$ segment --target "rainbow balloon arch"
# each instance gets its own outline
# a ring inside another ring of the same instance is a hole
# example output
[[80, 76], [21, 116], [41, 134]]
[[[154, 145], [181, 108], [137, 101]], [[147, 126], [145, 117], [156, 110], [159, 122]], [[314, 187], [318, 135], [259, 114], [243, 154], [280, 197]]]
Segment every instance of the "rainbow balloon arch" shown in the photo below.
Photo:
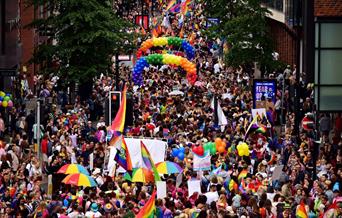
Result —
[[187, 59], [192, 60], [195, 56], [195, 50], [193, 46], [188, 42], [184, 39], [182, 39], [178, 37], [160, 37], [158, 38], [154, 38], [144, 41], [139, 49], [136, 54], [137, 58], [138, 59], [147, 53], [148, 50], [154, 47], [157, 47], [170, 46], [179, 48], [183, 50]]
[[170, 54], [152, 54], [145, 57], [141, 57], [137, 62], [133, 70], [133, 82], [137, 85], [141, 86], [143, 83], [143, 71], [145, 67], [149, 67], [151, 65], [170, 65], [179, 66], [183, 68], [186, 72], [186, 76], [189, 83], [192, 85], [196, 82], [197, 76], [197, 74], [196, 65], [188, 60], [186, 58]]
[[[151, 65], [167, 65], [176, 66], [180, 67], [185, 70], [188, 82], [192, 85], [196, 82], [197, 76], [196, 64], [192, 63], [190, 60], [194, 59], [195, 55], [195, 50], [190, 43], [185, 40], [178, 37], [162, 37], [158, 38], [154, 38], [144, 41], [139, 49], [136, 54], [138, 60], [134, 66], [132, 78], [134, 83], [139, 86], [143, 85], [143, 71]], [[148, 50], [154, 47], [162, 47], [165, 46], [170, 46], [178, 48], [184, 51], [185, 57], [175, 55], [179, 53], [175, 52], [174, 54], [147, 54]], [[142, 56], [146, 55], [148, 56]]]

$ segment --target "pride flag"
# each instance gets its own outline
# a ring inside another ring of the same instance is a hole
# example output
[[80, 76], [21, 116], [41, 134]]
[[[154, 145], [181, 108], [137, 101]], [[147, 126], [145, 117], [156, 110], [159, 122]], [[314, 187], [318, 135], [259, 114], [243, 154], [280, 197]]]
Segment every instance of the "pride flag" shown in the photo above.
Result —
[[267, 132], [267, 128], [263, 125], [262, 125], [254, 132], [264, 134]]
[[192, 0], [185, 0], [185, 1], [181, 3], [181, 12], [184, 16], [185, 15], [187, 14], [189, 10], [189, 6], [192, 2]]
[[308, 216], [306, 210], [305, 205], [303, 201], [302, 200], [299, 206], [298, 206], [296, 214], [296, 218], [308, 218]]
[[239, 181], [247, 176], [248, 172], [246, 169], [244, 169], [239, 173], [238, 178]]
[[236, 182], [232, 179], [231, 179], [229, 183], [228, 187], [230, 191], [234, 190], [237, 191], [238, 190], [238, 186]]
[[125, 86], [123, 91], [122, 92], [122, 97], [120, 107], [117, 113], [115, 118], [112, 122], [112, 124], [111, 128], [114, 132], [114, 135], [120, 135], [124, 133], [125, 120], [126, 112], [126, 97], [127, 87]]
[[136, 218], [152, 218], [154, 217], [155, 209], [156, 211], [155, 202], [156, 194], [156, 190], [154, 190], [150, 198], [147, 202], [139, 212], [136, 216]]
[[115, 161], [122, 167], [127, 171], [132, 171], [132, 164], [130, 155], [128, 150], [127, 145], [122, 135], [117, 137], [113, 137], [109, 144], [114, 146], [117, 148], [117, 152], [114, 158]]
[[149, 152], [143, 142], [141, 140], [141, 149], [142, 159], [145, 166], [147, 168], [153, 171], [155, 181], [161, 181], [159, 174], [157, 170]]
[[169, 11], [172, 13], [179, 13], [181, 10], [181, 4], [179, 3], [177, 4], [175, 4], [175, 5], [171, 7]]
[[177, 0], [170, 0], [170, 1], [167, 6], [166, 9], [168, 11], [175, 5], [177, 4]]

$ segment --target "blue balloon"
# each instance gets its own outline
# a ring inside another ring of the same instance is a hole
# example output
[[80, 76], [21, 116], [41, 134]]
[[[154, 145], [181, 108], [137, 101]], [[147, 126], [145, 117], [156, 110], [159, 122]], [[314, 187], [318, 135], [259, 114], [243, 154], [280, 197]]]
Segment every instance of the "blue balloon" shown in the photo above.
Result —
[[3, 101], [3, 97], [0, 96], [0, 101]]
[[177, 157], [179, 153], [179, 150], [175, 148], [173, 149], [172, 150], [172, 155], [175, 157]]
[[177, 157], [178, 157], [179, 160], [183, 161], [185, 157], [185, 154], [183, 153], [179, 153]]
[[178, 150], [180, 151], [178, 152], [184, 153], [185, 152], [185, 148], [184, 147], [180, 147]]

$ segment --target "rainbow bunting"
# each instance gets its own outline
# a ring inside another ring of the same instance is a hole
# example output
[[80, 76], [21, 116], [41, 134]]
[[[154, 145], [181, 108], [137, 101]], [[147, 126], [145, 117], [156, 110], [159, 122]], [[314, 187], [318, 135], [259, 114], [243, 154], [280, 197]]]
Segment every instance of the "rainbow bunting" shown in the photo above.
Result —
[[170, 0], [170, 1], [167, 6], [166, 9], [168, 11], [175, 5], [177, 4], [177, 0]]
[[156, 211], [155, 202], [156, 194], [156, 190], [154, 190], [150, 198], [147, 202], [139, 212], [136, 216], [136, 218], [152, 218], [154, 217], [155, 209]]
[[241, 179], [246, 177], [248, 173], [249, 172], [245, 169], [241, 171], [238, 176], [238, 180], [240, 181]]
[[308, 217], [305, 206], [304, 202], [302, 201], [298, 207], [297, 210], [296, 214], [296, 218], [308, 218]]
[[124, 130], [125, 123], [126, 109], [126, 97], [127, 87], [125, 86], [123, 91], [122, 92], [122, 97], [120, 107], [116, 115], [114, 121], [113, 119], [111, 129], [115, 132], [113, 133], [119, 135], [123, 134]]
[[155, 181], [161, 181], [159, 174], [157, 170], [149, 152], [143, 142], [141, 140], [141, 149], [142, 159], [145, 166], [147, 168], [153, 171]]
[[132, 171], [133, 167], [132, 166], [131, 158], [128, 150], [127, 145], [122, 135], [117, 137], [113, 137], [109, 144], [111, 145], [115, 145], [116, 149], [117, 147], [117, 152], [114, 158], [115, 161], [122, 167], [127, 171]]

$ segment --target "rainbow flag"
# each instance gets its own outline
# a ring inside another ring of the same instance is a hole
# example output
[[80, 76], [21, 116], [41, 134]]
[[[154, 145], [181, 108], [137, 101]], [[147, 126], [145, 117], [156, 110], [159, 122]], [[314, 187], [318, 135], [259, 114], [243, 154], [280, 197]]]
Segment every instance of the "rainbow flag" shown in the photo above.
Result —
[[122, 167], [127, 171], [132, 171], [133, 167], [132, 166], [131, 158], [129, 153], [127, 145], [122, 135], [117, 137], [113, 137], [109, 144], [111, 145], [115, 145], [117, 149], [117, 152], [114, 158], [115, 161]]
[[192, 0], [185, 0], [185, 1], [181, 3], [181, 12], [184, 16], [185, 15], [189, 12], [189, 6], [192, 2]]
[[142, 159], [145, 166], [147, 168], [153, 171], [155, 181], [161, 181], [159, 174], [157, 170], [149, 152], [143, 142], [141, 140], [141, 149]]
[[258, 129], [257, 128], [255, 132], [257, 133], [266, 134], [267, 130], [267, 128], [263, 125], [261, 125]]
[[296, 218], [308, 218], [308, 217], [305, 206], [304, 202], [302, 201], [298, 207], [296, 213]]
[[239, 173], [238, 178], [239, 181], [247, 176], [248, 172], [245, 168], [244, 170], [243, 170]]
[[177, 0], [170, 0], [170, 1], [167, 6], [166, 9], [168, 11], [175, 5], [177, 4]]
[[122, 92], [122, 97], [120, 107], [112, 123], [111, 129], [114, 131], [114, 135], [120, 135], [124, 133], [125, 120], [126, 112], [126, 97], [127, 87], [125, 86], [123, 91]]
[[236, 182], [232, 179], [231, 179], [229, 183], [228, 187], [230, 191], [234, 190], [237, 191], [238, 190], [238, 186]]
[[179, 13], [181, 10], [181, 4], [179, 3], [177, 4], [175, 4], [175, 5], [171, 7], [169, 11], [172, 13]]
[[239, 190], [241, 194], [245, 194], [246, 192], [245, 187], [246, 189], [246, 186], [244, 180], [245, 179], [242, 179], [239, 186]]
[[150, 198], [136, 216], [136, 218], [152, 218], [154, 217], [155, 209], [156, 211], [155, 202], [156, 194], [156, 190], [154, 190]]

